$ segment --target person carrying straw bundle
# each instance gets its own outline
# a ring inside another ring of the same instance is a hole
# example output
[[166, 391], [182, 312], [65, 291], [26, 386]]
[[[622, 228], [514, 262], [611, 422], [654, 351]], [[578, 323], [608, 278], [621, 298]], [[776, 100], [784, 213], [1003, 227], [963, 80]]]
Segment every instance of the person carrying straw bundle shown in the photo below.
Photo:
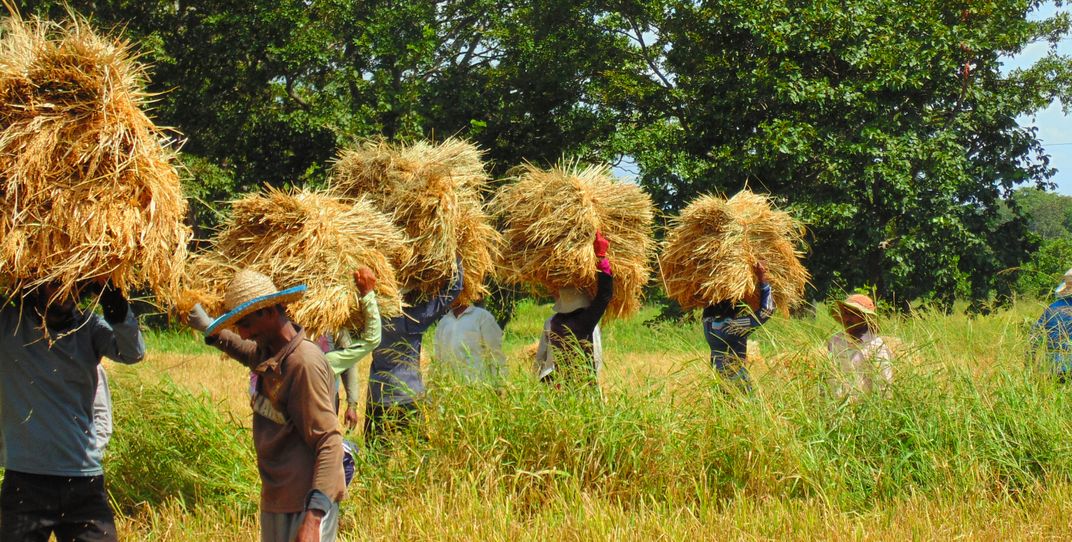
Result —
[[356, 426], [359, 379], [353, 368], [359, 360], [382, 343], [382, 322], [402, 315], [401, 287], [395, 272], [412, 256], [405, 237], [389, 216], [379, 211], [366, 199], [351, 200], [332, 194], [307, 190], [286, 192], [271, 189], [261, 193], [247, 196], [235, 201], [230, 217], [212, 243], [212, 249], [193, 258], [187, 272], [190, 299], [213, 311], [219, 310], [224, 274], [239, 265], [265, 274], [280, 282], [308, 284], [307, 293], [291, 305], [295, 320], [301, 321], [310, 338], [330, 337], [334, 339], [326, 356], [347, 394], [346, 423]]
[[674, 221], [665, 241], [660, 261], [662, 276], [668, 295], [686, 310], [702, 308], [704, 334], [710, 348], [710, 364], [726, 382], [743, 391], [752, 390], [752, 380], [746, 365], [748, 337], [773, 315], [776, 307], [785, 310], [801, 302], [809, 274], [800, 263], [803, 228], [787, 213], [773, 208], [769, 198], [744, 190], [728, 200], [714, 196], [704, 196], [689, 204]]
[[[4, 301], [0, 308], [0, 435], [3, 439], [5, 475], [0, 490], [0, 540], [46, 540], [53, 533], [61, 540], [117, 540], [113, 511], [110, 506], [102, 467], [103, 435], [99, 434], [95, 404], [101, 384], [99, 366], [103, 356], [127, 365], [141, 361], [146, 350], [138, 322], [123, 294], [108, 282], [97, 296], [104, 317], [77, 309], [78, 297], [59, 297], [63, 285], [49, 283], [20, 294], [18, 303]], [[85, 295], [92, 286], [82, 282], [78, 294]]]
[[567, 286], [557, 291], [553, 307], [554, 315], [547, 320], [536, 351], [535, 370], [538, 379], [546, 384], [597, 385], [602, 359], [598, 326], [614, 296], [614, 279], [610, 262], [607, 256], [610, 243], [597, 231], [592, 249], [597, 259], [595, 273], [597, 282], [596, 293], [591, 298], [579, 288]]
[[[546, 170], [527, 164], [520, 167], [514, 180], [500, 189], [490, 205], [504, 227], [504, 265], [499, 275], [508, 283], [527, 286], [536, 291], [549, 293], [556, 298], [555, 313], [546, 323], [534, 368], [536, 376], [543, 381], [596, 384], [600, 365], [598, 352], [599, 322], [604, 318], [621, 318], [633, 315], [640, 308], [643, 288], [649, 280], [655, 244], [651, 233], [655, 207], [639, 186], [614, 180], [606, 166], [579, 167], [569, 164], [561, 164]], [[610, 260], [614, 261], [613, 278], [610, 272]]]
[[[117, 540], [117, 534], [101, 465], [107, 404], [95, 416], [94, 399], [103, 387], [99, 365], [104, 356], [125, 364], [141, 361], [145, 348], [138, 322], [125, 296], [134, 288], [150, 288], [161, 303], [173, 303], [191, 231], [183, 223], [187, 208], [166, 135], [144, 114], [146, 71], [127, 42], [97, 35], [87, 21], [73, 14], [67, 23], [21, 18], [16, 14], [0, 21], [0, 333], [0, 438], [4, 445], [4, 479], [0, 491], [0, 540], [46, 540], [53, 534], [60, 540]], [[78, 308], [79, 301], [102, 307], [103, 317]]]
[[365, 420], [365, 437], [368, 442], [378, 441], [383, 434], [407, 425], [418, 417], [420, 400], [426, 391], [419, 360], [424, 332], [447, 313], [455, 303], [468, 304], [488, 293], [484, 283], [497, 266], [501, 236], [489, 223], [483, 207], [483, 193], [488, 179], [479, 150], [465, 141], [450, 138], [438, 144], [419, 142], [409, 145], [390, 144], [383, 140], [370, 140], [341, 152], [332, 168], [331, 190], [349, 197], [367, 197], [392, 217], [396, 225], [406, 233], [412, 256], [400, 269], [399, 278], [405, 289], [406, 307], [402, 315], [383, 319], [381, 346], [373, 352]]
[[830, 384], [832, 395], [839, 400], [857, 401], [862, 395], [874, 392], [885, 393], [893, 381], [892, 354], [885, 341], [879, 334], [876, 308], [872, 298], [862, 294], [852, 294], [842, 301], [837, 301], [831, 310], [834, 317], [844, 328], [827, 341], [827, 350], [838, 366]]
[[261, 540], [267, 542], [334, 542], [338, 527], [339, 502], [345, 497], [345, 477], [343, 469], [343, 443], [335, 407], [335, 376], [320, 348], [308, 339], [303, 329], [290, 319], [286, 306], [302, 298], [308, 288], [299, 284], [279, 291], [268, 276], [249, 270], [240, 270], [226, 287], [224, 297], [225, 314], [211, 321], [203, 311], [195, 310], [190, 316], [190, 326], [203, 331], [206, 343], [217, 348], [251, 370], [254, 376], [251, 382], [254, 446], [262, 482], [261, 501]]

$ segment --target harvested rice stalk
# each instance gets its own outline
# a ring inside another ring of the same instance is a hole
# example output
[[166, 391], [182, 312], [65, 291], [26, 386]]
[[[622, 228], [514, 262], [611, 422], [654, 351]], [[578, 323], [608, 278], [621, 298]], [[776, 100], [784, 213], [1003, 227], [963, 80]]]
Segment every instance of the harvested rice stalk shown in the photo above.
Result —
[[391, 213], [396, 224], [404, 230], [412, 247], [412, 258], [401, 267], [399, 280], [426, 295], [436, 294], [457, 272], [457, 256], [461, 257], [465, 274], [465, 288], [458, 302], [471, 302], [486, 294], [485, 280], [496, 270], [501, 236], [489, 224], [483, 208], [483, 196], [488, 178], [478, 149], [466, 141], [450, 138], [439, 144], [419, 142], [410, 145], [392, 145], [381, 139], [369, 140], [340, 153], [332, 169], [332, 190], [348, 197], [369, 197], [382, 211]]
[[143, 110], [148, 101], [146, 66], [138, 62], [129, 42], [95, 34], [86, 20], [74, 15], [66, 24], [10, 16], [0, 21], [0, 210], [0, 286], [8, 295], [49, 282], [59, 283], [57, 298], [74, 294], [80, 282], [105, 276], [124, 292], [149, 286], [158, 300], [168, 307], [175, 302], [191, 232], [184, 224], [187, 206], [174, 164], [176, 158], [167, 133], [153, 124]]
[[468, 206], [463, 213], [459, 227], [459, 247], [464, 273], [464, 283], [462, 291], [456, 300], [454, 306], [472, 305], [489, 294], [487, 283], [489, 278], [495, 276], [500, 259], [503, 241], [502, 235], [491, 225], [490, 219], [482, 207]]
[[187, 270], [187, 309], [199, 301], [212, 313], [220, 314], [223, 290], [237, 269], [248, 268], [270, 276], [280, 289], [304, 283], [308, 288], [306, 295], [289, 307], [291, 315], [312, 337], [346, 328], [359, 329], [364, 325], [358, 294], [350, 274], [360, 266], [368, 266], [377, 277], [376, 293], [381, 313], [388, 318], [401, 314], [400, 285], [396, 278], [396, 268], [410, 257], [403, 233], [367, 200], [343, 200], [325, 193], [303, 190], [288, 192], [269, 188], [265, 193], [250, 195], [234, 202], [231, 216], [213, 242], [213, 250], [192, 257]]
[[664, 243], [660, 264], [667, 294], [686, 310], [708, 306], [723, 300], [739, 302], [755, 295], [756, 288], [753, 266], [760, 260], [765, 261], [776, 306], [785, 312], [803, 301], [804, 289], [811, 277], [801, 263], [804, 228], [787, 213], [773, 208], [769, 197], [744, 190], [728, 200], [714, 196], [703, 196], [688, 205], [673, 222]]
[[565, 163], [546, 171], [526, 163], [515, 181], [503, 187], [490, 205], [505, 227], [504, 260], [510, 263], [499, 272], [508, 283], [533, 285], [552, 292], [567, 286], [579, 287], [594, 296], [596, 259], [592, 246], [595, 232], [599, 229], [610, 242], [609, 256], [615, 277], [615, 293], [607, 314], [611, 318], [633, 315], [640, 307], [643, 290], [651, 275], [650, 263], [656, 246], [651, 234], [655, 210], [650, 198], [638, 185], [619, 182], [612, 177], [607, 166], [594, 166], [582, 169]]

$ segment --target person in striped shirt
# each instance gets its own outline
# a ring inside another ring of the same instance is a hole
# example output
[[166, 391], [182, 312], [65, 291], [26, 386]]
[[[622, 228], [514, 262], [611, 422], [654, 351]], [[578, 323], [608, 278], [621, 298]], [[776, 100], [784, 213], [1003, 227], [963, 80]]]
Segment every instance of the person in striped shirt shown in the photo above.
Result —
[[703, 310], [703, 324], [704, 334], [711, 350], [711, 364], [727, 382], [746, 392], [751, 391], [752, 387], [751, 379], [746, 366], [747, 340], [750, 334], [770, 318], [775, 308], [764, 262], [758, 262], [753, 269], [758, 287], [758, 307], [752, 307], [745, 303], [737, 304], [726, 300], [710, 305]]

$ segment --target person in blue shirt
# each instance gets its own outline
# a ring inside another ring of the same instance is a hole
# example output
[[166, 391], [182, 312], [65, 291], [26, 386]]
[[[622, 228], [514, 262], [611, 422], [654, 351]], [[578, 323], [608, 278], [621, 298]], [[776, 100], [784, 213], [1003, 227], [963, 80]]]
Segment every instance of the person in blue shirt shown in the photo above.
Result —
[[1033, 327], [1031, 335], [1032, 349], [1030, 359], [1034, 360], [1036, 351], [1044, 344], [1050, 372], [1062, 383], [1072, 379], [1072, 310], [1072, 268], [1063, 275], [1063, 283], [1054, 290], [1056, 298], [1045, 310]]
[[382, 319], [380, 345], [372, 352], [364, 429], [365, 442], [373, 442], [386, 432], [400, 428], [417, 417], [418, 402], [425, 391], [420, 365], [423, 334], [450, 309], [464, 287], [463, 268], [459, 257], [453, 280], [447, 282], [439, 293], [427, 299], [418, 299], [416, 289], [407, 292], [402, 316]]
[[117, 537], [113, 513], [108, 500], [101, 463], [103, 450], [93, 406], [98, 392], [99, 365], [103, 356], [127, 365], [141, 360], [146, 350], [137, 320], [120, 290], [106, 284], [99, 298], [104, 317], [77, 308], [77, 299], [54, 299], [55, 286], [45, 285], [21, 296], [18, 303], [0, 302], [0, 459], [6, 470], [0, 490], [0, 540], [47, 540], [53, 533], [58, 540], [115, 541]]
[[705, 336], [711, 351], [711, 363], [720, 376], [743, 391], [750, 391], [752, 387], [750, 376], [746, 366], [747, 346], [748, 336], [771, 317], [775, 308], [764, 262], [759, 262], [754, 266], [755, 279], [758, 289], [759, 302], [757, 310], [743, 303], [737, 305], [727, 299], [704, 308], [702, 321]]

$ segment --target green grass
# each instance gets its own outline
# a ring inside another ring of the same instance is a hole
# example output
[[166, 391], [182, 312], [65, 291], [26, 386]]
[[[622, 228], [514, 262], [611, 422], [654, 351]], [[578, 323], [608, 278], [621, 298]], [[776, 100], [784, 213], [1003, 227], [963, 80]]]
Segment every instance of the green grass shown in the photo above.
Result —
[[259, 479], [254, 466], [255, 459], [248, 431], [229, 415], [224, 413], [206, 395], [196, 395], [176, 385], [167, 377], [147, 382], [129, 371], [113, 371], [111, 382], [113, 392], [115, 433], [107, 451], [105, 466], [111, 497], [123, 511], [130, 512], [141, 506], [172, 502], [184, 507], [235, 508], [246, 515], [256, 512], [259, 492]]
[[[832, 364], [822, 354], [823, 343], [837, 326], [822, 310], [816, 319], [774, 319], [756, 335], [763, 360], [752, 367], [758, 390], [749, 397], [725, 390], [707, 368], [706, 349], [697, 323], [648, 325], [644, 318], [608, 324], [604, 332], [607, 355], [606, 396], [549, 390], [533, 382], [519, 367], [503, 389], [458, 385], [437, 374], [432, 378], [423, 424], [395, 437], [387, 448], [363, 454], [345, 509], [344, 531], [355, 537], [390, 538], [393, 528], [414, 537], [497, 537], [521, 526], [523, 532], [570, 538], [577, 530], [578, 510], [585, 509], [600, 520], [580, 530], [592, 537], [694, 536], [698, 518], [740, 526], [756, 536], [780, 536], [784, 527], [744, 518], [748, 512], [799, 525], [802, 532], [853, 534], [865, 517], [873, 529], [889, 529], [902, 507], [960, 511], [983, 522], [998, 508], [1014, 518], [1028, 517], [1033, 503], [1052, 501], [1072, 486], [1072, 396], [1026, 358], [1026, 329], [1042, 305], [1023, 302], [1010, 310], [979, 318], [931, 313], [883, 321], [883, 334], [898, 337], [895, 383], [888, 397], [870, 396], [855, 404], [834, 401], [825, 391]], [[116, 381], [117, 434], [107, 466], [114, 497], [123, 510], [136, 510], [138, 501], [183, 510], [205, 506], [229, 509], [244, 519], [255, 513], [257, 484], [248, 434], [204, 397], [194, 396], [167, 381], [136, 379], [133, 373]], [[536, 341], [549, 307], [523, 304], [507, 332], [507, 350], [512, 353]], [[160, 334], [150, 337], [150, 346], [172, 351], [204, 348], [186, 335]], [[925, 539], [945, 532], [933, 518], [912, 518]], [[611, 517], [635, 522], [636, 532], [620, 532]], [[455, 525], [440, 515], [467, 517], [477, 524]], [[394, 525], [368, 520], [372, 517], [393, 518]]]
[[218, 351], [204, 343], [200, 334], [186, 328], [177, 329], [151, 329], [143, 330], [147, 349], [154, 352], [193, 354], [212, 354]]

